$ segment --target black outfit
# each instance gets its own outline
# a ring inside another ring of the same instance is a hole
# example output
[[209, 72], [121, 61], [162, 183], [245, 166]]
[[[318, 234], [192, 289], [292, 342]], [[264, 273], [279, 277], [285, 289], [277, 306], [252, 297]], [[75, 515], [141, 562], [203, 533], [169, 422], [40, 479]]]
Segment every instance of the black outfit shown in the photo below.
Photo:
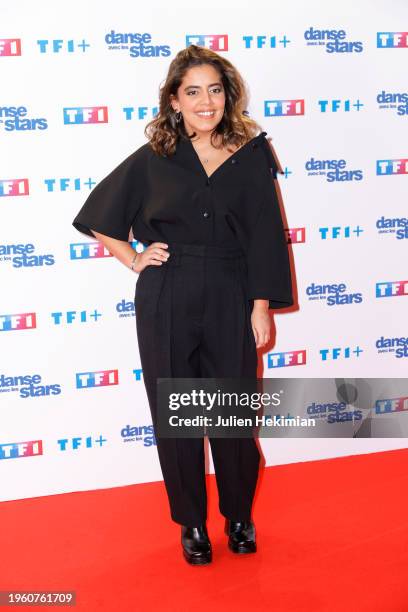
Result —
[[[256, 378], [257, 360], [256, 346], [250, 318], [252, 299], [269, 299], [269, 308], [282, 308], [293, 304], [288, 251], [274, 182], [277, 166], [265, 136], [265, 131], [248, 142], [225, 161], [208, 177], [191, 141], [179, 139], [175, 154], [165, 157], [155, 154], [148, 142], [136, 150], [94, 188], [73, 223], [78, 230], [93, 237], [90, 229], [127, 242], [131, 226], [135, 238], [143, 243], [166, 242], [170, 258], [160, 266], [147, 266], [137, 278], [135, 299], [137, 331], [143, 374], [154, 426], [157, 419], [156, 378], [213, 378]], [[157, 437], [157, 446], [173, 520], [183, 525], [198, 526], [207, 519], [203, 440], [199, 438], [178, 439]], [[234, 522], [250, 520], [252, 502], [257, 480], [260, 455], [254, 439], [210, 438], [222, 515]]]

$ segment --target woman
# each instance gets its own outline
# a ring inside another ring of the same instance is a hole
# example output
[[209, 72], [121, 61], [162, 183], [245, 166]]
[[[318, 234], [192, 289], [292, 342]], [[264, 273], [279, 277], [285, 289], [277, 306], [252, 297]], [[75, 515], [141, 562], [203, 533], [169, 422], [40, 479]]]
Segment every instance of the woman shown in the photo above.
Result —
[[[144, 130], [149, 141], [134, 152], [97, 185], [72, 223], [78, 230], [99, 240], [120, 261], [138, 274], [135, 299], [137, 332], [144, 380], [155, 430], [157, 425], [156, 383], [158, 378], [256, 378], [257, 362], [256, 349], [264, 346], [270, 338], [269, 310], [293, 304], [288, 251], [274, 183], [277, 167], [264, 133], [247, 115], [245, 87], [241, 76], [228, 60], [208, 49], [192, 45], [178, 53], [171, 63], [165, 83], [160, 89], [160, 111]], [[212, 550], [206, 526], [207, 513], [203, 438], [166, 438], [157, 436], [157, 447], [173, 520], [181, 525], [181, 540], [184, 557], [191, 564], [203, 565], [212, 561]], [[229, 548], [236, 553], [256, 552], [255, 528], [251, 517], [252, 502], [257, 481], [260, 455], [255, 440], [251, 438], [210, 438], [219, 496], [219, 509], [224, 516]], [[135, 253], [128, 241], [131, 227], [135, 238], [148, 246], [142, 253]]]

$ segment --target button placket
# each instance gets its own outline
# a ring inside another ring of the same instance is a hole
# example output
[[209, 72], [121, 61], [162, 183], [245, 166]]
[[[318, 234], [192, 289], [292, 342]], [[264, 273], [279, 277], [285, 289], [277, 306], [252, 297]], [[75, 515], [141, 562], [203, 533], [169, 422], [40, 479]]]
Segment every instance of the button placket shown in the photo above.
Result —
[[[206, 181], [205, 199], [206, 199], [207, 206], [209, 206], [211, 202], [211, 188], [210, 177], [207, 176]], [[204, 208], [203, 212], [202, 210], [202, 215], [204, 219], [208, 219], [211, 217], [211, 213], [209, 209], [208, 208]]]

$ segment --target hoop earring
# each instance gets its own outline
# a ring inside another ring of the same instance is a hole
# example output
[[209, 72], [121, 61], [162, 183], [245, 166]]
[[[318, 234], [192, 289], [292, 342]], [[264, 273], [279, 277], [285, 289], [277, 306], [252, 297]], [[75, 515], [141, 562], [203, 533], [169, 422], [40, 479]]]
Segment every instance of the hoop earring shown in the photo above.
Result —
[[181, 111], [179, 111], [175, 113], [175, 117], [176, 123], [180, 123], [182, 116], [182, 115]]

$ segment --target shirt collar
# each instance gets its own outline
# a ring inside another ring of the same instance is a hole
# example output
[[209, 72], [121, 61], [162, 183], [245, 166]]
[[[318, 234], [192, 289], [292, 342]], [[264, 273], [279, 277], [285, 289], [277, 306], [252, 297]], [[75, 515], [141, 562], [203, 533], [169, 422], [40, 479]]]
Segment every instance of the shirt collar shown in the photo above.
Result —
[[[207, 174], [191, 141], [181, 137], [179, 137], [174, 154], [169, 157], [172, 162], [183, 167], [184, 168], [191, 171], [200, 176], [207, 178]], [[246, 150], [253, 150], [264, 141], [266, 142], [265, 136], [267, 135], [267, 132], [263, 131], [261, 133], [251, 139], [233, 154], [234, 159], [236, 155], [238, 160]], [[225, 163], [221, 166], [228, 166]]]

